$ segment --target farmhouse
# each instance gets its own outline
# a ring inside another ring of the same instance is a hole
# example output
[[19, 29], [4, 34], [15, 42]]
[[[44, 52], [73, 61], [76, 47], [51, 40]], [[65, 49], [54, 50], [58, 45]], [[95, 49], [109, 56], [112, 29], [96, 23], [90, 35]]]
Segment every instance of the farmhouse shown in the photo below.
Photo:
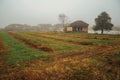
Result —
[[79, 21], [76, 21], [70, 24], [70, 26], [66, 28], [67, 32], [73, 32], [71, 31], [76, 32], [88, 32], [88, 25], [90, 25], [82, 21], [78, 20]]

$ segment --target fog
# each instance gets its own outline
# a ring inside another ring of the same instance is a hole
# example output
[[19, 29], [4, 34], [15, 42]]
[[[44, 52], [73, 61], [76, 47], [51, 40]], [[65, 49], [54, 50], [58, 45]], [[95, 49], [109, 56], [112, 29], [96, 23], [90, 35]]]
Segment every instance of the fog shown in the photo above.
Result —
[[60, 23], [58, 19], [58, 15], [61, 13], [62, 13], [66, 14], [69, 18], [70, 22], [72, 22], [76, 20], [82, 20], [86, 22], [92, 26], [94, 24], [94, 20], [101, 12], [106, 11], [112, 18], [112, 23], [115, 25], [120, 25], [120, 0], [0, 0], [0, 28], [2, 28], [8, 25], [9, 24], [17, 23], [18, 24], [27, 24], [31, 25], [44, 24], [55, 24]]

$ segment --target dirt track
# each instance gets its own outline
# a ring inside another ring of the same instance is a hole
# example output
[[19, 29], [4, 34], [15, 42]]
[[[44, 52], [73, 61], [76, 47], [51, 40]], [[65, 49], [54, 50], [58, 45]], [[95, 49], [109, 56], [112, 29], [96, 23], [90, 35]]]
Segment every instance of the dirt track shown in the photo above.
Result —
[[54, 50], [54, 49], [44, 45], [38, 43], [24, 38], [20, 37], [13, 33], [9, 32], [7, 33], [12, 36], [14, 38], [20, 41], [29, 46], [33, 48], [47, 52], [53, 52]]
[[[51, 37], [43, 36], [39, 36], [41, 37], [49, 39], [52, 39], [58, 41], [69, 43], [79, 45], [93, 45], [93, 44], [89, 42], [85, 42], [84, 40], [84, 42], [80, 41], [82, 42], [78, 41], [66, 40], [53, 38]], [[30, 35], [40, 37], [37, 35], [31, 34], [27, 34]]]
[[3, 53], [5, 50], [3, 43], [3, 41], [0, 35], [0, 53]]

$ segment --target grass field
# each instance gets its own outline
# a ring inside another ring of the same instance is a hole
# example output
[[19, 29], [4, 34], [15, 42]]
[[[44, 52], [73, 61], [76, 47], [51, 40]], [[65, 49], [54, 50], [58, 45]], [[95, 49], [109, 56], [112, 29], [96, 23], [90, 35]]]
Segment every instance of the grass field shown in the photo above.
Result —
[[76, 33], [68, 33], [42, 32], [29, 32], [25, 31], [23, 32], [0, 32], [0, 80], [120, 80], [120, 35], [104, 35], [96, 34]]

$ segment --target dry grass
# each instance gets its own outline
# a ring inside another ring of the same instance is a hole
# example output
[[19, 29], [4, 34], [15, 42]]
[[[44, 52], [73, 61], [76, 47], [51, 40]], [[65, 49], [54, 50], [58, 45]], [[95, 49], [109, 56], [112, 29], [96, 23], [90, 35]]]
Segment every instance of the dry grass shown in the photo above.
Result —
[[[81, 51], [59, 54], [60, 55], [55, 55], [48, 60], [47, 61], [43, 61], [38, 59], [39, 60], [34, 60], [30, 61], [28, 65], [21, 70], [10, 72], [12, 73], [5, 74], [0, 77], [1, 80], [119, 80], [120, 78], [120, 40], [118, 39], [114, 39], [116, 40], [111, 40], [113, 41], [109, 44], [100, 43], [92, 44], [89, 45], [89, 48], [81, 50]], [[108, 39], [102, 39], [107, 35], [102, 35], [102, 38], [98, 37], [100, 36], [98, 34], [96, 39], [100, 38], [98, 39], [104, 40], [108, 40], [112, 38], [114, 38], [110, 36], [106, 38]], [[87, 34], [83, 35], [85, 36], [86, 35], [87, 37]], [[86, 44], [86, 41], [85, 42]]]

